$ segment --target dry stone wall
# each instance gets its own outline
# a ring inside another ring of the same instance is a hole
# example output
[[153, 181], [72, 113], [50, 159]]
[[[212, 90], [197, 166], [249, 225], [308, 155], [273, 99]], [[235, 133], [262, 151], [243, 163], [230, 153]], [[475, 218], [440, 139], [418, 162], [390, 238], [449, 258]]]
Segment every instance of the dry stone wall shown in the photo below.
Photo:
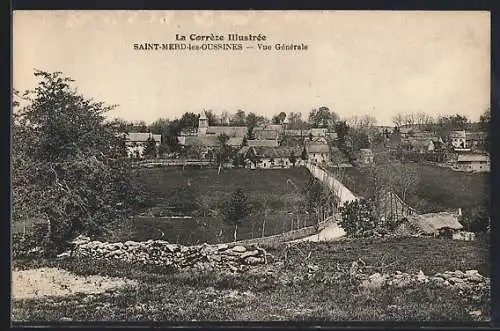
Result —
[[267, 263], [268, 258], [273, 258], [265, 250], [255, 245], [235, 245], [229, 244], [186, 246], [175, 244], [160, 240], [150, 240], [143, 242], [128, 241], [123, 243], [119, 242], [113, 243], [96, 241], [92, 241], [87, 237], [80, 236], [72, 242], [75, 247], [69, 252], [63, 253], [58, 257], [66, 257], [71, 256], [110, 260], [115, 259], [130, 263], [134, 263], [166, 266], [178, 270], [194, 269], [199, 270], [221, 270], [233, 272], [244, 271], [253, 266]]

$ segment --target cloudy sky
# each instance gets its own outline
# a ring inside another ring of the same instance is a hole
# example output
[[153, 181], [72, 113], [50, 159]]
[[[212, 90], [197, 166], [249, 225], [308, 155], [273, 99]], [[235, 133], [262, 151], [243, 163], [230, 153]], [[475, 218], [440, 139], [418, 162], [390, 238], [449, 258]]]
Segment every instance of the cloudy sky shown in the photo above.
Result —
[[[49, 71], [61, 71], [75, 80], [75, 85], [83, 95], [120, 106], [108, 116], [150, 122], [161, 117], [174, 118], [187, 111], [199, 112], [203, 108], [217, 112], [241, 109], [270, 117], [280, 111], [308, 113], [314, 107], [327, 106], [343, 117], [368, 114], [375, 116], [380, 124], [391, 125], [391, 117], [398, 112], [461, 113], [476, 121], [482, 111], [490, 105], [490, 17], [488, 12], [344, 12], [322, 11], [279, 12], [125, 11], [16, 11], [13, 20], [13, 88], [23, 90], [36, 86], [33, 68]], [[189, 35], [193, 33], [224, 35], [230, 33], [267, 35], [265, 43], [272, 46], [277, 43], [308, 44], [307, 51], [258, 51], [255, 42], [245, 42], [243, 51], [138, 51], [133, 49], [133, 43], [173, 43], [177, 34]]]

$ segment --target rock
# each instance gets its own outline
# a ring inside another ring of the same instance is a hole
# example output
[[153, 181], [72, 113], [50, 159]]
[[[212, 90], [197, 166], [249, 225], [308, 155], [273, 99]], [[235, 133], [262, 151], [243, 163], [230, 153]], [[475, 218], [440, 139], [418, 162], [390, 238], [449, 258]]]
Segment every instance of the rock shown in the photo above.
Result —
[[60, 320], [62, 322], [67, 322], [72, 321], [72, 318], [68, 317], [61, 317]]
[[425, 275], [421, 269], [417, 275], [417, 281], [423, 281], [427, 280], [428, 277], [426, 276]]
[[463, 278], [465, 275], [465, 273], [459, 270], [456, 270], [454, 273], [456, 277]]
[[57, 255], [56, 257], [59, 258], [65, 258], [70, 256], [71, 254], [71, 252], [64, 252], [62, 253]]
[[230, 250], [237, 253], [242, 253], [246, 252], [247, 249], [243, 246], [237, 245], [239, 246], [235, 246]]
[[363, 287], [369, 289], [377, 289], [381, 287], [386, 281], [386, 276], [384, 276], [379, 273], [376, 273], [371, 275], [365, 280], [361, 283], [361, 287]]
[[245, 259], [245, 263], [249, 264], [247, 265], [255, 265], [264, 263], [264, 259], [252, 256], [249, 257]]
[[251, 256], [255, 256], [259, 255], [259, 251], [258, 250], [254, 250], [252, 251], [248, 251], [244, 253], [241, 255], [241, 259], [244, 259]]
[[463, 283], [465, 281], [461, 278], [455, 277], [451, 277], [446, 280], [452, 285], [459, 283]]
[[225, 250], [228, 249], [229, 246], [226, 244], [217, 244], [217, 246], [216, 246], [219, 251], [221, 250]]

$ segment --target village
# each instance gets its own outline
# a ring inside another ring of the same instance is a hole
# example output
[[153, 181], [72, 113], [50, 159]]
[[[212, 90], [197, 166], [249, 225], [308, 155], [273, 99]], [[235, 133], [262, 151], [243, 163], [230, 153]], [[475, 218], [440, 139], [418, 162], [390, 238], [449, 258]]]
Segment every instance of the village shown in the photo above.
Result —
[[[396, 157], [412, 160], [434, 162], [438, 166], [446, 166], [456, 171], [475, 172], [488, 172], [490, 168], [487, 146], [488, 139], [486, 131], [449, 130], [443, 137], [424, 127], [433, 125], [411, 124], [391, 127], [370, 125], [366, 138], [368, 142], [364, 148], [354, 149], [352, 136], [339, 137], [333, 126], [323, 125], [319, 128], [303, 129], [287, 129], [288, 121], [286, 117], [278, 124], [264, 124], [254, 128], [250, 138], [247, 126], [233, 126], [225, 125], [209, 126], [205, 110], [198, 115], [198, 124], [194, 129], [182, 131], [176, 138], [180, 146], [180, 153], [173, 153], [160, 152], [167, 137], [151, 132], [136, 132], [126, 133], [128, 157], [139, 159], [179, 160], [181, 154], [183, 162], [196, 161], [214, 161], [215, 151], [222, 143], [233, 149], [232, 161], [223, 165], [230, 168], [239, 158], [245, 164], [237, 164], [252, 168], [287, 168], [301, 165], [306, 161], [327, 166], [341, 166], [364, 165], [373, 163], [374, 155], [371, 144], [381, 153], [388, 152]], [[149, 140], [154, 141], [154, 153], [145, 156], [144, 152]]]
[[[72, 327], [94, 325], [171, 327], [225, 325], [229, 322], [242, 323], [291, 322], [312, 328], [335, 323], [381, 322], [386, 323], [488, 323], [492, 318], [491, 290], [492, 177], [492, 118], [489, 63], [490, 43], [489, 13], [385, 11], [31, 11], [19, 10], [13, 16], [13, 62], [10, 158], [11, 325], [25, 327], [56, 325]], [[230, 36], [235, 45], [226, 45], [216, 36]]]

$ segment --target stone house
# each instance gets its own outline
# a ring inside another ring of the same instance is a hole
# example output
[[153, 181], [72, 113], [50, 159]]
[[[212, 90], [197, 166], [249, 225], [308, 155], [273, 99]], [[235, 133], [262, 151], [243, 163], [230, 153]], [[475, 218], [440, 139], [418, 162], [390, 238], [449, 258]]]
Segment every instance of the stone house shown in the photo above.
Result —
[[305, 148], [307, 155], [308, 161], [317, 164], [322, 164], [326, 165], [331, 163], [330, 160], [330, 149], [328, 144], [324, 143], [320, 143], [312, 141], [310, 141], [305, 144]]
[[455, 162], [452, 167], [452, 169], [457, 171], [472, 172], [486, 172], [490, 171], [490, 159], [488, 154], [459, 154]]
[[449, 140], [452, 147], [457, 150], [458, 149], [465, 149], [467, 148], [466, 139], [466, 134], [465, 130], [462, 130], [458, 131], [450, 131], [449, 136]]
[[488, 138], [487, 136], [487, 132], [466, 132], [466, 146], [470, 147], [472, 151], [473, 150], [486, 150], [487, 142]]
[[[254, 146], [245, 146], [238, 152], [246, 161], [247, 166], [251, 168], [271, 169], [276, 168], [288, 168], [303, 165], [304, 162], [301, 158], [301, 147], [286, 147], [280, 146], [276, 147]], [[294, 154], [295, 160], [295, 165], [291, 159]]]
[[135, 131], [130, 133], [123, 133], [126, 140], [125, 142], [127, 151], [127, 155], [130, 157], [135, 157], [142, 158], [143, 156], [144, 149], [146, 145], [149, 138], [153, 138], [155, 140], [156, 148], [160, 147], [161, 141], [161, 134], [154, 134], [147, 132], [136, 133]]

